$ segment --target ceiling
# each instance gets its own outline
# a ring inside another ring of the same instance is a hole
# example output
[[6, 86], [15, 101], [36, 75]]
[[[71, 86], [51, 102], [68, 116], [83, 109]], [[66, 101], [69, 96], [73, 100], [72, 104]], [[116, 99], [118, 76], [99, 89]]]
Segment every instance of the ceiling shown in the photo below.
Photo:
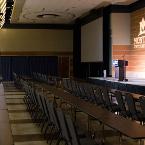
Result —
[[14, 0], [14, 4], [10, 22], [13, 23], [24, 23], [33, 24], [37, 23], [52, 24], [71, 24], [77, 18], [85, 14], [90, 11], [90, 10], [99, 8], [99, 7], [108, 5], [109, 4], [128, 5], [138, 0], [104, 0], [106, 1], [100, 0]]

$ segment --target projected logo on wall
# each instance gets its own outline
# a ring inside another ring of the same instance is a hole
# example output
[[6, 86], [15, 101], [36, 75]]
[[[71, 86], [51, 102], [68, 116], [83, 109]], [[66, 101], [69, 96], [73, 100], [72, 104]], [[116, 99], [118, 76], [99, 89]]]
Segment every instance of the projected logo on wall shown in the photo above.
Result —
[[140, 23], [139, 22], [140, 26], [140, 30], [138, 36], [139, 37], [134, 38], [134, 48], [145, 48], [145, 20], [143, 17]]

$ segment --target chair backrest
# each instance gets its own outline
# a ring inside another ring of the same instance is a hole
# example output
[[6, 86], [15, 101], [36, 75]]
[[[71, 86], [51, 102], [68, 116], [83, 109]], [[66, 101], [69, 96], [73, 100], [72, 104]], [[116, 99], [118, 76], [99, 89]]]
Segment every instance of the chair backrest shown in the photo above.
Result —
[[144, 96], [141, 96], [140, 98], [139, 96], [139, 100], [142, 113], [142, 115], [145, 119], [145, 97]]
[[128, 93], [125, 93], [125, 98], [128, 108], [128, 109], [132, 116], [137, 116], [137, 113], [134, 99], [133, 98], [132, 94]]
[[70, 78], [68, 78], [67, 81], [68, 87], [68, 91], [72, 93], [73, 89], [72, 88], [72, 82]]
[[104, 103], [105, 101], [105, 106], [109, 108], [111, 107], [111, 102], [109, 94], [109, 92], [108, 88], [104, 87], [101, 88], [101, 89], [103, 97]]
[[46, 100], [48, 98], [43, 95], [39, 96], [41, 97], [41, 101], [43, 106], [43, 110], [45, 114], [47, 117], [48, 118], [50, 118], [49, 111], [48, 110]]
[[70, 116], [67, 115], [66, 118], [67, 125], [69, 130], [69, 133], [71, 137], [71, 141], [72, 145], [80, 145], [79, 138], [77, 134], [77, 132], [73, 122]]
[[90, 83], [84, 83], [84, 88], [86, 96], [87, 99], [92, 102], [95, 100], [94, 95], [94, 94], [93, 90], [94, 92], [93, 87]]
[[69, 78], [63, 78], [62, 81], [63, 88], [64, 90], [68, 90], [69, 86], [68, 88], [68, 84], [67, 79]]
[[45, 101], [44, 103], [45, 99], [44, 101], [45, 98], [42, 93], [40, 95], [39, 93], [40, 104], [40, 108], [41, 108], [43, 113], [47, 113], [45, 111]]
[[115, 91], [114, 95], [116, 98], [118, 105], [118, 106], [120, 110], [120, 114], [124, 116], [125, 117], [127, 117], [129, 114], [127, 116], [127, 112], [125, 104], [125, 100], [124, 100], [121, 92], [119, 91]]
[[79, 82], [78, 88], [79, 86], [80, 93], [80, 97], [83, 99], [88, 99], [87, 93], [85, 89], [85, 84], [81, 82], [80, 84]]
[[65, 116], [61, 109], [59, 107], [57, 110], [57, 114], [60, 125], [61, 132], [62, 136], [62, 138], [66, 143], [68, 145], [73, 145], [71, 143], [71, 139], [68, 128], [66, 121]]
[[38, 90], [35, 90], [36, 98], [38, 102], [38, 105], [41, 110], [44, 110], [43, 105], [42, 103], [40, 94], [39, 94]]
[[100, 87], [96, 87], [94, 90], [94, 93], [96, 104], [102, 104], [103, 106], [104, 103], [103, 94]]
[[80, 90], [79, 90], [77, 82], [75, 80], [71, 80], [72, 88], [72, 92], [75, 96], [79, 96], [80, 94]]
[[114, 94], [116, 98], [118, 105], [121, 111], [126, 112], [126, 109], [124, 100], [121, 92], [119, 91], [115, 91], [115, 94]]
[[31, 98], [33, 103], [36, 104], [37, 104], [37, 101], [35, 93], [35, 90], [32, 86], [31, 91]]
[[60, 130], [60, 126], [59, 121], [57, 115], [56, 110], [54, 106], [53, 102], [49, 102], [48, 98], [46, 101], [47, 107], [49, 112], [50, 120], [56, 127], [59, 131]]

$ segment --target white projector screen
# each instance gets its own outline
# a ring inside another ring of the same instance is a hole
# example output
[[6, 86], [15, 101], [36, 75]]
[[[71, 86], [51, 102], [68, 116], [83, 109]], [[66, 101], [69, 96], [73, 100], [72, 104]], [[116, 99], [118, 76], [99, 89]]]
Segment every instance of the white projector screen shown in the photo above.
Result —
[[82, 26], [81, 29], [81, 62], [102, 62], [103, 60], [103, 19], [104, 18], [100, 17], [99, 18], [87, 24]]

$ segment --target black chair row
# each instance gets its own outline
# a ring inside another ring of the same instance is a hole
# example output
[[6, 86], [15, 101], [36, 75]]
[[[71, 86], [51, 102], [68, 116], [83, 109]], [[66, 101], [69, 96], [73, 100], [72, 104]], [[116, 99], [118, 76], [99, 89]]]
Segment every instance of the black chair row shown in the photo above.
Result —
[[76, 96], [80, 97], [80, 98], [95, 104], [100, 105], [103, 107], [104, 107], [113, 112], [119, 112], [119, 109], [117, 103], [114, 101], [113, 103], [112, 97], [113, 97], [109, 88], [97, 86], [86, 82], [79, 82], [72, 79], [66, 78], [64, 78], [62, 79], [63, 89], [71, 93]]
[[103, 87], [91, 84], [84, 82], [75, 81], [75, 80], [68, 78], [64, 78], [63, 80], [62, 78], [63, 89], [71, 93], [76, 96], [80, 97], [80, 98], [95, 104], [98, 105], [102, 106], [102, 107], [107, 109], [112, 112], [116, 112], [124, 117], [129, 118], [133, 120], [140, 121], [141, 124], [144, 124], [145, 120], [145, 103], [142, 102], [145, 102], [145, 98], [144, 96], [140, 97], [138, 106], [137, 108], [136, 101], [131, 93], [125, 93], [120, 91], [116, 91], [114, 94], [110, 88]]
[[54, 85], [59, 86], [60, 84], [60, 79], [61, 81], [60, 77], [56, 76], [47, 76], [49, 75], [39, 73], [33, 72], [33, 79], [41, 82], [44, 82], [50, 85]]
[[137, 103], [139, 104], [137, 106], [136, 104], [136, 100], [134, 99], [132, 94], [130, 93], [126, 93], [122, 94], [121, 92], [117, 91], [116, 90], [115, 94], [118, 104], [118, 105], [120, 109], [120, 114], [125, 117], [132, 118], [130, 119], [138, 121], [142, 124], [144, 124], [145, 120], [145, 97], [143, 96], [139, 97], [139, 99]]
[[[68, 78], [64, 78], [63, 77], [62, 82], [63, 89], [67, 91], [75, 96], [79, 97], [84, 100], [95, 104], [98, 105], [102, 106], [102, 107], [107, 109], [112, 112], [116, 112], [124, 117], [130, 118], [133, 120], [141, 121], [139, 122], [142, 124], [144, 124], [145, 120], [145, 109], [144, 96], [142, 96], [139, 100], [139, 106], [137, 109], [136, 105], [136, 101], [133, 97], [131, 93], [122, 93], [121, 91], [117, 91], [114, 93], [112, 93], [111, 89], [104, 87], [97, 86], [89, 83], [77, 81], [73, 79]], [[17, 81], [18, 83], [18, 80]]]
[[30, 112], [33, 122], [38, 124], [39, 127], [41, 127], [41, 130], [44, 136], [50, 144], [54, 143], [57, 145], [58, 145], [62, 142], [63, 142], [67, 145], [96, 145], [96, 142], [80, 132], [79, 132], [78, 128], [76, 128], [70, 116], [64, 114], [62, 110], [59, 107], [58, 109], [55, 103], [49, 100], [49, 96], [45, 96], [41, 90], [38, 89], [40, 88], [35, 88], [24, 81], [23, 83], [23, 87], [26, 92], [26, 97], [25, 95], [24, 101], [27, 107], [27, 110]]

